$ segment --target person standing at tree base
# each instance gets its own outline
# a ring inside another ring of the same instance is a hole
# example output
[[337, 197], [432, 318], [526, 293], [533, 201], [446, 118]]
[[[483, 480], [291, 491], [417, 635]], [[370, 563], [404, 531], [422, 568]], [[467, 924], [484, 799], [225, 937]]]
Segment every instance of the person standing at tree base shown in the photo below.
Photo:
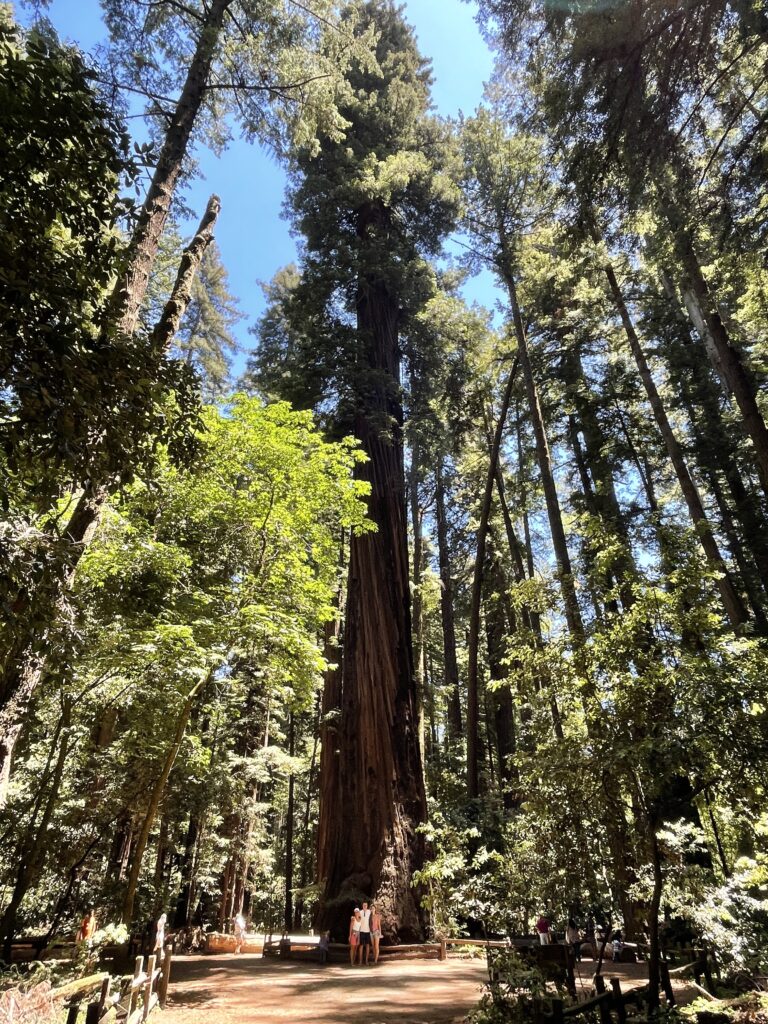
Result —
[[371, 930], [371, 913], [367, 901], [363, 901], [362, 908], [360, 914], [361, 921], [360, 926], [360, 957], [361, 965], [364, 961], [366, 965], [370, 963], [370, 955], [372, 943]]

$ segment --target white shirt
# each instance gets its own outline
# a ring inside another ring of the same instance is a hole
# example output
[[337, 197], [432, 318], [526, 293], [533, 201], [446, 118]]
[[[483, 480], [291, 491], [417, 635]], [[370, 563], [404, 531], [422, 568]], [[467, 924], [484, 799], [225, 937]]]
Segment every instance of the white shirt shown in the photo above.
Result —
[[361, 926], [360, 930], [363, 932], [370, 932], [370, 925], [371, 911], [370, 909], [366, 910], [361, 910]]

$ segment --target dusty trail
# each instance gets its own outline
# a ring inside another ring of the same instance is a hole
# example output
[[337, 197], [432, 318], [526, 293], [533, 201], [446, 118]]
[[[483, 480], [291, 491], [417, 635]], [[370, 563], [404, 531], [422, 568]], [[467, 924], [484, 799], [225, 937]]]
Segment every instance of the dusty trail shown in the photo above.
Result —
[[227, 955], [178, 957], [173, 963], [169, 1002], [161, 1020], [165, 1024], [359, 1024], [458, 1024], [478, 1002], [486, 972], [484, 960], [409, 961], [381, 964], [374, 967], [284, 962], [256, 954], [237, 957]]

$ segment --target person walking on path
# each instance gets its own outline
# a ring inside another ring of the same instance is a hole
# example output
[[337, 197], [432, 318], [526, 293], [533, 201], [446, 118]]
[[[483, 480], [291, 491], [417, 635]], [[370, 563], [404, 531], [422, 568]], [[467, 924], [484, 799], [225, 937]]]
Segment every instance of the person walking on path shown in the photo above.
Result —
[[382, 921], [381, 916], [374, 903], [371, 907], [371, 935], [373, 947], [373, 963], [377, 965], [379, 958], [379, 954], [380, 942], [382, 934]]
[[546, 945], [550, 944], [550, 934], [551, 924], [545, 912], [542, 912], [536, 923], [535, 927], [541, 945]]
[[246, 941], [247, 932], [246, 929], [246, 921], [242, 911], [236, 915], [234, 923], [235, 925], [235, 937], [236, 939], [235, 954], [240, 954]]
[[367, 966], [370, 962], [370, 955], [372, 942], [371, 929], [371, 913], [367, 901], [363, 901], [361, 915], [360, 936], [360, 957], [361, 965], [364, 961]]
[[361, 913], [359, 908], [355, 908], [352, 916], [350, 920], [349, 939], [350, 951], [350, 960], [351, 966], [355, 964], [360, 943]]
[[90, 948], [91, 941], [96, 929], [96, 918], [94, 909], [90, 908], [88, 912], [82, 919], [76, 938], [76, 943], [81, 944], [85, 944]]
[[163, 958], [165, 942], [165, 929], [167, 920], [167, 916], [164, 912], [158, 919], [156, 927], [156, 931], [153, 952], [156, 956], [156, 961], [158, 965]]

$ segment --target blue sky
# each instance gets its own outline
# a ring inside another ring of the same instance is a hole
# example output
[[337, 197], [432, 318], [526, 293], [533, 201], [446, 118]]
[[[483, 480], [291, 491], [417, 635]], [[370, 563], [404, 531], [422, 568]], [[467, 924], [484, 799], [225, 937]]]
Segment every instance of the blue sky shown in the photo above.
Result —
[[[281, 213], [286, 178], [280, 166], [266, 151], [237, 139], [219, 156], [201, 148], [197, 153], [202, 176], [191, 185], [186, 196], [192, 209], [201, 214], [210, 193], [215, 192], [222, 198], [222, 210], [215, 234], [229, 275], [230, 287], [246, 317], [236, 332], [244, 349], [254, 344], [247, 330], [264, 307], [259, 281], [269, 281], [277, 269], [296, 258], [295, 242]], [[406, 16], [415, 29], [422, 53], [433, 61], [434, 79], [433, 95], [436, 111], [445, 116], [472, 112], [481, 100], [484, 84], [491, 74], [492, 58], [475, 22], [475, 5], [458, 0], [406, 0]], [[47, 15], [61, 36], [87, 52], [106, 39], [98, 0], [52, 0]], [[495, 297], [491, 275], [483, 275], [464, 286], [467, 299], [492, 307]], [[242, 354], [237, 360], [236, 371], [245, 362]], [[29, 21], [23, 10], [18, 12], [22, 21]]]

